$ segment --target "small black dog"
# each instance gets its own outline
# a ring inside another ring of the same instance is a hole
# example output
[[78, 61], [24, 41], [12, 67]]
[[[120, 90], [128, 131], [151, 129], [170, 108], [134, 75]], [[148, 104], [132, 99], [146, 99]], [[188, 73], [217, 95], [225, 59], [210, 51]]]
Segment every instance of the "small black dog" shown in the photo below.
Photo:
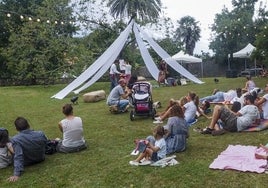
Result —
[[74, 96], [69, 100], [74, 104], [78, 104], [78, 96]]
[[219, 79], [215, 78], [214, 77], [214, 82], [217, 83], [219, 82]]

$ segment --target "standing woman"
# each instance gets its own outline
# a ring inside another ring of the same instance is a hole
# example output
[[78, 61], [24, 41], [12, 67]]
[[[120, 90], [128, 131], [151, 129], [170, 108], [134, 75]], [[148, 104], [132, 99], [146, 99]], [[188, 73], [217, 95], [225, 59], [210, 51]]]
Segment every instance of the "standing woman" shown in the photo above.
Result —
[[159, 70], [158, 81], [159, 87], [161, 83], [165, 83], [166, 76], [167, 72], [167, 65], [165, 61], [163, 60], [161, 60], [159, 66]]
[[130, 62], [126, 61], [125, 70], [125, 78], [127, 86], [128, 84], [128, 83], [131, 77], [131, 74], [132, 66]]
[[65, 119], [61, 120], [58, 125], [60, 130], [63, 134], [63, 140], [60, 140], [57, 146], [57, 151], [59, 152], [66, 153], [77, 152], [79, 151], [87, 148], [83, 135], [83, 128], [82, 119], [73, 115], [73, 108], [71, 104], [66, 104], [62, 107], [62, 111], [65, 116]]

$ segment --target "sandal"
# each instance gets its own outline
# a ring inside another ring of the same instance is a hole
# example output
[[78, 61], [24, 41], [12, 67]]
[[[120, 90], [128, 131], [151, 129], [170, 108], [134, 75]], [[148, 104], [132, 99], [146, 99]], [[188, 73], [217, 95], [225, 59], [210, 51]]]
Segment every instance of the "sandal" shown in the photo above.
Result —
[[214, 129], [208, 128], [209, 127], [206, 128], [201, 131], [201, 134], [212, 134], [212, 133]]

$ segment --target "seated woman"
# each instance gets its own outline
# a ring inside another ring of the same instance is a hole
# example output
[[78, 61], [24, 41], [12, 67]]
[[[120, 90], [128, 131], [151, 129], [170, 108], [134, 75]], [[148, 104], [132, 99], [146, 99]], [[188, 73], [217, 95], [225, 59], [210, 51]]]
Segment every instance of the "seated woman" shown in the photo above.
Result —
[[154, 122], [152, 123], [163, 123], [163, 119], [164, 120], [169, 117], [170, 113], [170, 110], [172, 106], [177, 105], [183, 106], [183, 105], [187, 103], [187, 98], [185, 97], [181, 97], [180, 100], [176, 100], [172, 98], [170, 100], [168, 105], [164, 111], [159, 113], [158, 112], [158, 117], [156, 117]]
[[170, 110], [170, 114], [166, 125], [164, 127], [166, 134], [165, 133], [165, 138], [167, 150], [167, 154], [171, 154], [171, 153], [184, 151], [186, 148], [186, 143], [188, 136], [188, 127], [184, 118], [184, 114], [182, 110], [181, 106], [177, 105], [172, 106]]
[[196, 114], [198, 107], [199, 102], [199, 98], [195, 93], [191, 92], [189, 92], [187, 96], [187, 100], [188, 102], [182, 106], [182, 107], [187, 125], [190, 126], [196, 122]]
[[57, 146], [57, 151], [59, 152], [66, 153], [77, 152], [79, 151], [87, 148], [86, 143], [83, 136], [83, 126], [81, 118], [73, 115], [73, 108], [71, 104], [66, 104], [62, 107], [62, 111], [65, 116], [65, 119], [61, 120], [58, 125], [60, 130], [63, 134], [63, 140], [59, 140], [59, 142]]
[[245, 87], [241, 90], [244, 92], [249, 92], [256, 87], [256, 85], [254, 81], [252, 80], [251, 76], [247, 76], [246, 78], [247, 80], [245, 84]]

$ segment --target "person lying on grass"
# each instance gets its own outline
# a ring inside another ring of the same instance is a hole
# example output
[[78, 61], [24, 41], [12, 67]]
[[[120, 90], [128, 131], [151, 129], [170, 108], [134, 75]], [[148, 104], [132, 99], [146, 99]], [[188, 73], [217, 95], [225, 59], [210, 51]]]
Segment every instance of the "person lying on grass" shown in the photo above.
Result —
[[[136, 166], [141, 165], [150, 164], [151, 162], [155, 162], [162, 159], [166, 157], [166, 143], [164, 138], [165, 132], [163, 127], [159, 125], [160, 126], [156, 126], [153, 131], [153, 136], [155, 140], [155, 142], [154, 143], [149, 141], [147, 142], [147, 146], [143, 152], [139, 154], [139, 155], [134, 161], [130, 161], [129, 164], [132, 165]], [[140, 161], [143, 160], [143, 162]]]
[[47, 137], [45, 135], [42, 131], [35, 131], [30, 129], [30, 125], [26, 119], [22, 117], [18, 117], [14, 122], [16, 129], [19, 133], [11, 138], [11, 142], [14, 149], [14, 172], [13, 176], [9, 177], [7, 180], [11, 182], [13, 182], [17, 181], [23, 172], [24, 170], [24, 166], [32, 165], [41, 162], [45, 160], [45, 149], [47, 141]]
[[214, 128], [220, 126], [217, 124], [218, 120], [222, 120], [222, 127], [224, 131], [233, 132], [239, 132], [243, 130], [248, 128], [250, 126], [255, 123], [257, 125], [259, 124], [260, 120], [260, 115], [257, 107], [254, 105], [255, 97], [251, 95], [245, 95], [244, 100], [245, 106], [235, 113], [230, 110], [230, 109], [225, 107], [225, 106], [220, 105], [216, 105], [214, 108], [212, 118], [210, 125], [201, 132], [203, 134], [212, 134], [213, 131], [220, 131]]

